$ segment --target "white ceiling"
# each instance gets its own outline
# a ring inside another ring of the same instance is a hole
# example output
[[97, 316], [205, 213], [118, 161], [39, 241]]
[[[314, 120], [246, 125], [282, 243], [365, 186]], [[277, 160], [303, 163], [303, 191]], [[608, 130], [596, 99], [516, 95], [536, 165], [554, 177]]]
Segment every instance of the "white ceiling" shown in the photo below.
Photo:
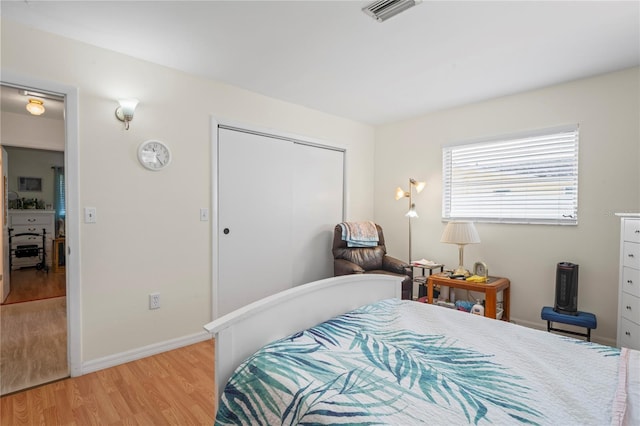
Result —
[[4, 18], [163, 65], [251, 90], [269, 96], [370, 124], [381, 124], [451, 107], [640, 65], [640, 1], [503, 1], [426, 1], [380, 24], [360, 10], [371, 1], [2, 1], [0, 12]]

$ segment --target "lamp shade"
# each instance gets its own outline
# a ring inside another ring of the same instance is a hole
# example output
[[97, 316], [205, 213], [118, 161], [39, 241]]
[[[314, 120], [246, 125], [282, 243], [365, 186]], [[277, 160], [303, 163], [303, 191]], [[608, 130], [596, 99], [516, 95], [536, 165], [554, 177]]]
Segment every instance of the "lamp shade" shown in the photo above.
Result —
[[415, 188], [417, 193], [419, 193], [425, 188], [426, 184], [426, 182], [422, 181], [416, 181], [412, 179], [411, 182], [411, 183]]
[[418, 216], [418, 215], [415, 209], [415, 204], [411, 204], [410, 209], [405, 215], [406, 217], [413, 218], [417, 218]]
[[450, 221], [444, 229], [440, 242], [455, 244], [469, 244], [480, 243], [480, 237], [473, 223], [468, 221]]
[[133, 116], [135, 110], [139, 102], [138, 99], [121, 99], [117, 102], [119, 102], [120, 108], [122, 108], [122, 114], [130, 120]]

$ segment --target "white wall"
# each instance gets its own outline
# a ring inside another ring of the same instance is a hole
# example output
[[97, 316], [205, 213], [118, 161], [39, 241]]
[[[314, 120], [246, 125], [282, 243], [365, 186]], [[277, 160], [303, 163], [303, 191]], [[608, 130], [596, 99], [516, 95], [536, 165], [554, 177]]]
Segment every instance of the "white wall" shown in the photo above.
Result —
[[[373, 214], [373, 187], [374, 129], [369, 126], [266, 97], [214, 81], [207, 80], [67, 39], [33, 30], [28, 31], [21, 25], [3, 20], [1, 39], [2, 70], [79, 88], [80, 205], [97, 207], [97, 224], [81, 224], [82, 359], [84, 363], [199, 332], [211, 318], [210, 222], [199, 222], [199, 209], [211, 205], [210, 116], [321, 140], [347, 148], [347, 211], [351, 218], [370, 218]], [[136, 150], [141, 141], [158, 138], [170, 146], [173, 156], [172, 164], [163, 172], [148, 172], [137, 163]], [[135, 97], [141, 100], [128, 132], [113, 115], [120, 97]], [[161, 293], [161, 310], [147, 310], [147, 295], [153, 292]], [[243, 280], [248, 292], [259, 277], [259, 271], [250, 271]]]
[[[35, 198], [53, 206], [54, 202], [54, 175], [53, 166], [64, 166], [64, 155], [62, 152], [33, 149], [28, 149], [6, 146], [8, 170], [8, 190], [18, 193], [19, 197], [28, 199]], [[42, 179], [42, 192], [33, 192], [19, 191], [18, 180], [20, 176], [25, 177], [37, 177]]]
[[407, 220], [403, 215], [407, 208], [407, 200], [394, 201], [394, 188], [399, 185], [407, 189], [409, 177], [427, 181], [427, 188], [414, 199], [420, 218], [413, 220], [413, 257], [441, 261], [451, 268], [457, 265], [457, 247], [438, 242], [445, 224], [441, 222], [442, 190], [442, 146], [460, 141], [572, 123], [580, 123], [579, 170], [579, 226], [477, 224], [482, 243], [465, 248], [465, 264], [469, 269], [477, 259], [487, 262], [491, 275], [505, 276], [511, 280], [511, 318], [520, 323], [541, 328], [547, 325], [540, 320], [541, 307], [554, 304], [555, 270], [557, 262], [568, 261], [580, 264], [578, 309], [596, 313], [599, 327], [593, 332], [595, 341], [614, 344], [616, 332], [619, 238], [619, 221], [614, 212], [640, 212], [640, 147], [639, 68], [627, 70], [439, 112], [376, 128], [375, 219], [383, 226], [390, 251], [406, 259], [408, 248]]
[[28, 148], [41, 149], [57, 151], [64, 151], [65, 145], [65, 136], [64, 121], [60, 120], [52, 119], [42, 116], [34, 116], [4, 111], [0, 111], [0, 118], [2, 125], [0, 129], [0, 142], [4, 145], [18, 146]]

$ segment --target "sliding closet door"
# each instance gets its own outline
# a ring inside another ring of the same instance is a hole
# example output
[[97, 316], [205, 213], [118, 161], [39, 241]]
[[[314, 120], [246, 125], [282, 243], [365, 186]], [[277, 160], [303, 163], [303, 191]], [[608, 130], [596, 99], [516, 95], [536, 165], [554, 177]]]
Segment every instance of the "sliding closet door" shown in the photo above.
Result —
[[333, 276], [333, 257], [331, 251], [334, 226], [343, 220], [344, 184], [344, 151], [308, 143], [286, 136], [272, 135], [221, 126], [218, 130], [216, 158], [217, 172], [214, 184], [217, 189], [217, 226], [214, 242], [217, 255], [213, 273], [215, 277], [214, 301], [217, 317], [252, 302], [300, 284]]
[[217, 234], [218, 252], [218, 315], [223, 315], [251, 302], [291, 287], [292, 279], [291, 263], [292, 259], [292, 176], [293, 146], [292, 142], [244, 132], [219, 128], [218, 137], [218, 230]]
[[334, 227], [343, 220], [343, 188], [344, 152], [321, 147], [299, 144], [295, 144], [294, 161], [293, 204], [295, 209], [293, 217], [293, 284], [297, 285], [333, 276], [333, 257], [331, 251]]

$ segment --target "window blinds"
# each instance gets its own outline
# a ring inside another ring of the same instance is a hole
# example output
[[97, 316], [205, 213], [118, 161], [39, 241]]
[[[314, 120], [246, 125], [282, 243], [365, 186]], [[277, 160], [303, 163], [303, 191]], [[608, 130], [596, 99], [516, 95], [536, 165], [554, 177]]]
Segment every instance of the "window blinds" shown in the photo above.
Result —
[[578, 173], [578, 125], [571, 125], [524, 134], [452, 146], [443, 147], [443, 220], [460, 219], [487, 222], [557, 224], [577, 225]]

